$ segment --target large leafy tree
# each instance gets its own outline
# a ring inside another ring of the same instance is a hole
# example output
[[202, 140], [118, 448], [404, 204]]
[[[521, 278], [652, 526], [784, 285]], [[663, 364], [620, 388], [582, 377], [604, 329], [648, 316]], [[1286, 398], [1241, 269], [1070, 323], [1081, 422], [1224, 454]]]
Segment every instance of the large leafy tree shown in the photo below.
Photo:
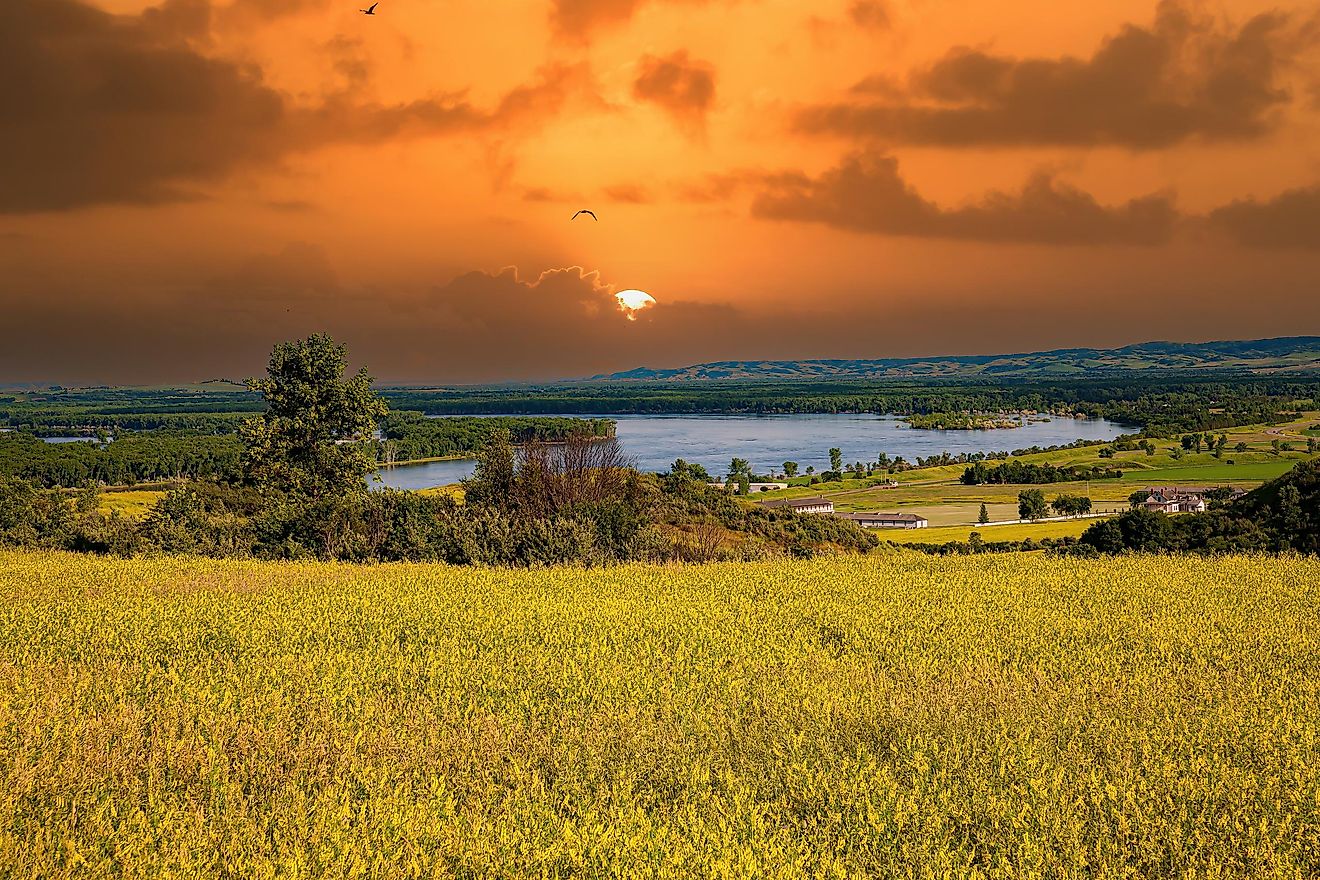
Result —
[[243, 464], [245, 478], [262, 488], [314, 499], [366, 491], [365, 477], [376, 464], [366, 443], [388, 410], [387, 404], [371, 391], [372, 378], [364, 368], [348, 376], [346, 349], [327, 335], [319, 334], [303, 340], [281, 343], [272, 350], [266, 377], [247, 381], [250, 388], [263, 394], [268, 406], [263, 416], [246, 421], [240, 433], [245, 445]]
[[1031, 489], [1019, 492], [1019, 518], [1024, 521], [1036, 521], [1044, 518], [1048, 513], [1048, 505], [1043, 491], [1039, 489]]

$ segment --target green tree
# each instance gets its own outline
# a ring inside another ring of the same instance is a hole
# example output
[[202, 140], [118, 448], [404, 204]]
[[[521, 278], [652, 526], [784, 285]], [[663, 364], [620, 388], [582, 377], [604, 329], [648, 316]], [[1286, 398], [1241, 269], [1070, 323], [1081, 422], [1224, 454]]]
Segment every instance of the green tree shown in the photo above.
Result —
[[842, 453], [840, 448], [831, 448], [829, 451], [829, 456], [831, 464], [831, 470], [837, 472], [842, 471]]
[[990, 522], [990, 518], [987, 506], [984, 502], [981, 503], [977, 522], [980, 524], [986, 524]]
[[792, 461], [787, 461], [783, 463], [783, 469], [786, 476], [790, 479], [796, 477], [799, 469], [799, 463]]
[[249, 380], [248, 387], [263, 394], [268, 407], [262, 416], [245, 421], [240, 432], [245, 447], [242, 460], [245, 478], [258, 487], [311, 498], [320, 498], [366, 491], [365, 478], [376, 465], [366, 443], [388, 410], [386, 403], [371, 391], [372, 378], [365, 369], [347, 377], [346, 348], [320, 333], [305, 340], [281, 343], [272, 351], [266, 378]]
[[1019, 492], [1019, 516], [1022, 521], [1036, 521], [1046, 517], [1049, 506], [1043, 491], [1039, 489], [1032, 489]]
[[1279, 542], [1283, 549], [1290, 549], [1306, 528], [1306, 517], [1302, 507], [1301, 493], [1296, 485], [1288, 484], [1281, 488], [1277, 500]]
[[[508, 510], [513, 504], [517, 472], [516, 465], [516, 452], [508, 430], [501, 429], [494, 432], [479, 452], [474, 476], [463, 482], [465, 503], [474, 506], [483, 506]], [[675, 473], [679, 472], [679, 465], [684, 464], [683, 477], [690, 475], [685, 465], [680, 459], [675, 465]]]
[[1093, 506], [1090, 498], [1084, 496], [1060, 495], [1052, 502], [1051, 506], [1059, 515], [1068, 516], [1079, 516], [1090, 512]]
[[85, 516], [93, 513], [98, 509], [100, 498], [100, 490], [97, 483], [89, 481], [79, 492], [75, 506], [77, 513]]

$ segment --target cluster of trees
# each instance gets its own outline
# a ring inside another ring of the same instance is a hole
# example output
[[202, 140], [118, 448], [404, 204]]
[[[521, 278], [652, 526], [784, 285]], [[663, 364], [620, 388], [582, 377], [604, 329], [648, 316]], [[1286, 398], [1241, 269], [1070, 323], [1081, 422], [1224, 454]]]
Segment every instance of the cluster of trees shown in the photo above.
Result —
[[1320, 459], [1298, 463], [1289, 473], [1234, 501], [1220, 501], [1208, 512], [1171, 515], [1136, 507], [1114, 519], [1099, 522], [1089, 528], [1081, 538], [1083, 544], [1103, 553], [1132, 552], [1229, 552], [1290, 551], [1320, 554]]
[[121, 485], [189, 478], [230, 478], [237, 474], [242, 445], [236, 437], [184, 434], [162, 431], [125, 434], [114, 441], [103, 443], [89, 442], [49, 443], [28, 434], [16, 433], [0, 434], [0, 475], [19, 478], [40, 487], [79, 487], [89, 483]]
[[499, 431], [484, 442], [475, 476], [464, 485], [465, 500], [391, 491], [369, 492], [364, 476], [375, 466], [375, 443], [368, 438], [386, 414], [386, 404], [371, 391], [368, 373], [346, 374], [346, 352], [325, 335], [275, 347], [266, 378], [252, 383], [266, 401], [265, 412], [243, 424], [237, 472], [232, 478], [191, 481], [169, 492], [142, 523], [98, 514], [94, 487], [76, 497], [9, 477], [0, 482], [0, 544], [114, 553], [179, 552], [210, 555], [351, 560], [425, 560], [488, 565], [596, 564], [633, 560], [740, 558], [832, 552], [863, 552], [878, 544], [874, 536], [849, 521], [745, 506], [706, 485], [704, 471], [679, 461], [665, 478], [637, 473], [612, 437], [602, 442], [580, 432], [554, 445], [534, 439], [518, 449], [507, 431]]
[[185, 389], [143, 389], [123, 388], [51, 389], [0, 398], [0, 425], [40, 436], [55, 436], [67, 434], [110, 435], [128, 431], [149, 431], [162, 430], [180, 433], [210, 434], [235, 433], [244, 418], [261, 411], [262, 399], [255, 393], [225, 383], [220, 385]]
[[1105, 479], [1117, 479], [1122, 477], [1122, 470], [1108, 468], [1077, 466], [1057, 466], [1050, 464], [1036, 464], [1010, 460], [1001, 464], [990, 466], [980, 462], [972, 464], [965, 470], [960, 479], [966, 485], [999, 484], [1023, 484], [1030, 485]]
[[515, 445], [539, 442], [562, 442], [574, 437], [608, 438], [614, 436], [615, 424], [613, 420], [542, 417], [460, 417], [431, 419], [418, 412], [389, 412], [382, 421], [379, 460], [385, 463], [474, 453], [480, 450], [499, 432], [505, 432]]
[[[85, 442], [48, 443], [28, 432], [0, 433], [0, 475], [17, 477], [41, 487], [77, 488], [87, 484], [122, 485], [192, 479], [234, 480], [239, 474], [244, 441], [240, 435], [157, 430], [122, 433], [115, 438]], [[498, 432], [505, 431], [517, 444], [537, 441], [556, 442], [578, 435], [590, 437], [613, 436], [612, 420], [529, 417], [501, 419], [424, 419], [418, 414], [383, 414], [383, 439], [369, 444], [371, 460], [382, 463], [457, 454], [474, 454]], [[363, 427], [361, 439], [370, 437], [377, 427]], [[243, 431], [243, 422], [236, 422], [236, 430]]]
[[941, 412], [909, 416], [904, 419], [912, 428], [931, 430], [984, 430], [1017, 428], [1020, 424], [1018, 420], [1002, 413], [962, 412], [947, 413]]
[[903, 547], [933, 555], [972, 555], [984, 553], [998, 553], [1029, 552], [1043, 550], [1059, 553], [1074, 553], [1080, 545], [1078, 539], [1071, 537], [1035, 539], [1028, 538], [1020, 541], [986, 541], [980, 533], [972, 532], [967, 542], [923, 543], [903, 543]]
[[[1046, 518], [1052, 510], [1058, 516], [1074, 517], [1089, 514], [1093, 508], [1093, 502], [1089, 497], [1064, 494], [1059, 495], [1051, 502], [1047, 501], [1045, 494], [1041, 489], [1032, 489], [1019, 492], [1019, 519], [1026, 521], [1035, 521]], [[982, 516], [988, 516], [984, 505], [982, 505]], [[988, 518], [980, 521], [987, 522]]]

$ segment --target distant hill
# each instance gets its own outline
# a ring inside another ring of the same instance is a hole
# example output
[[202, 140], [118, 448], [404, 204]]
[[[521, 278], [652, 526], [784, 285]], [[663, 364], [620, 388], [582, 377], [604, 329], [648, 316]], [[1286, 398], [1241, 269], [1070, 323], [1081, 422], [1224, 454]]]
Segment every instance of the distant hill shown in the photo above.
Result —
[[1310, 336], [1259, 340], [1198, 343], [1147, 342], [1114, 349], [1063, 349], [1034, 353], [882, 359], [835, 359], [779, 361], [724, 361], [671, 369], [640, 368], [592, 377], [592, 381], [780, 380], [946, 378], [1065, 378], [1107, 373], [1206, 370], [1260, 374], [1320, 373], [1320, 337]]

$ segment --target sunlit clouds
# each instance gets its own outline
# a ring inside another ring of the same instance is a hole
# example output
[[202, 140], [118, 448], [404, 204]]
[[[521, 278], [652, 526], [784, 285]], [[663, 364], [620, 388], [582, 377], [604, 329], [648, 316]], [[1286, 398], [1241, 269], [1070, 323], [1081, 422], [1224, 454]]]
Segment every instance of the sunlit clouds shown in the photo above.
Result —
[[0, 381], [185, 380], [252, 373], [271, 340], [330, 328], [386, 378], [431, 382], [553, 378], [735, 358], [916, 356], [1320, 332], [1320, 15], [1310, 0], [1121, 0], [1088, 6], [1036, 0], [762, 0], [452, 0], [390, 0], [369, 17], [329, 0], [14, 0], [0, 35], [0, 75], [14, 86], [0, 95], [0, 283]]

